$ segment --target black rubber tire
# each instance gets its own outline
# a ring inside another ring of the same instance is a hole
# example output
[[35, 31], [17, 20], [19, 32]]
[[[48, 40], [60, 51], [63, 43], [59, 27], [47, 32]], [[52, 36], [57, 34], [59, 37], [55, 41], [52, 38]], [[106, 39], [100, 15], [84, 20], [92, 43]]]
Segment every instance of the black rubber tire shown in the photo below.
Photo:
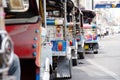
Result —
[[77, 59], [72, 59], [72, 64], [73, 66], [77, 66]]
[[55, 80], [56, 78], [56, 74], [57, 76], [56, 71], [53, 71], [52, 75], [51, 73], [50, 76], [50, 80]]
[[69, 64], [70, 66], [69, 67], [70, 77], [67, 78], [70, 79], [72, 78], [72, 59], [69, 60]]
[[94, 54], [98, 54], [98, 51], [95, 51]]
[[78, 59], [84, 59], [85, 57], [84, 58], [84, 53], [82, 52], [80, 53], [78, 53]]

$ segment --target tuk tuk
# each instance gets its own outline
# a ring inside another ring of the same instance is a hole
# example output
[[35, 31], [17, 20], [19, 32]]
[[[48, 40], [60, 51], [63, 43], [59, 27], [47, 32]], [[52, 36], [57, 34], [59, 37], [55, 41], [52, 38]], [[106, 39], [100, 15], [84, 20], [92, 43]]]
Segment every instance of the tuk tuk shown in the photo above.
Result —
[[98, 37], [97, 32], [96, 19], [95, 20], [96, 13], [94, 11], [90, 10], [82, 10], [84, 21], [83, 25], [84, 39], [84, 48], [85, 54], [87, 52], [91, 52], [95, 54], [99, 53], [98, 52], [99, 45], [98, 44]]
[[91, 52], [95, 54], [99, 53], [98, 52], [98, 40], [97, 29], [96, 25], [85, 24], [83, 25], [84, 33], [84, 48], [85, 52]]

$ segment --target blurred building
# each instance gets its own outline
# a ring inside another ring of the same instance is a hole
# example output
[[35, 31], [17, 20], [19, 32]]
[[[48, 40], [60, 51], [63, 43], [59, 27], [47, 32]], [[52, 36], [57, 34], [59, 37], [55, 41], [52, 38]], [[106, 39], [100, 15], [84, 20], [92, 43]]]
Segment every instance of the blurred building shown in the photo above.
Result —
[[84, 9], [92, 10], [93, 6], [92, 7], [93, 3], [93, 0], [80, 0], [80, 4], [83, 8], [84, 6]]

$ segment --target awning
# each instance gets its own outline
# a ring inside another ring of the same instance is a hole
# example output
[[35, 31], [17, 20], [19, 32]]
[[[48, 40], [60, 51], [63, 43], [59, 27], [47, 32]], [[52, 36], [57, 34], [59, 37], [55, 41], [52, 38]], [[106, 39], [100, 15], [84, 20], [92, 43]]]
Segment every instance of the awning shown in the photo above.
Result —
[[96, 3], [95, 8], [112, 8], [112, 4], [97, 4]]

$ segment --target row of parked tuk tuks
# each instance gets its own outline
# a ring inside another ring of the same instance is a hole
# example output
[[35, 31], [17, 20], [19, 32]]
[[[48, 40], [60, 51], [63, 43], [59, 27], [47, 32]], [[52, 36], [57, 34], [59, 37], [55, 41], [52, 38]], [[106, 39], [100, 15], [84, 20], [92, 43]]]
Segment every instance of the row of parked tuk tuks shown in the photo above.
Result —
[[21, 80], [52, 80], [58, 78], [62, 79], [65, 78], [72, 78], [72, 66], [77, 66], [79, 58], [80, 59], [84, 59], [85, 57], [85, 53], [87, 52], [98, 53], [98, 49], [99, 47], [98, 43], [97, 28], [95, 22], [93, 22], [96, 15], [94, 11], [88, 10], [81, 10], [76, 6], [75, 6], [73, 1], [71, 0], [20, 0], [16, 1], [12, 0], [4, 0], [3, 3], [4, 10], [6, 14], [5, 15], [5, 19], [6, 29], [12, 40], [14, 44], [14, 52], [19, 56], [21, 65]]

